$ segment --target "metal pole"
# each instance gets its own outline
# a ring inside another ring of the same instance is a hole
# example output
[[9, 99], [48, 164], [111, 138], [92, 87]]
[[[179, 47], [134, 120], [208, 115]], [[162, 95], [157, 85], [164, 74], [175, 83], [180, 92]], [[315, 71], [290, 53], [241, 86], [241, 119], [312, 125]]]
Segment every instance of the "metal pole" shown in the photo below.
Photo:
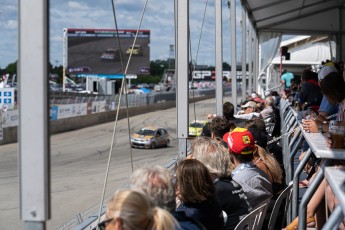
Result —
[[242, 89], [241, 87], [242, 93], [242, 100], [246, 99], [245, 98], [246, 90], [246, 12], [243, 8], [242, 13]]
[[254, 42], [255, 48], [255, 63], [254, 67], [255, 67], [254, 71], [253, 84], [254, 91], [257, 92], [258, 88], [258, 84], [259, 68], [259, 61], [260, 63], [259, 56], [259, 43], [258, 36], [255, 32], [255, 44]]
[[223, 114], [223, 70], [222, 66], [223, 62], [222, 55], [223, 57], [222, 48], [222, 1], [218, 0], [215, 0], [215, 40], [216, 44], [215, 45], [216, 49], [215, 53], [216, 61], [216, 114], [221, 115]]
[[248, 70], [249, 74], [248, 83], [248, 92], [251, 93], [252, 91], [252, 84], [253, 68], [253, 64], [252, 66], [253, 61], [253, 57], [252, 48], [253, 48], [252, 43], [252, 27], [250, 24], [249, 29], [249, 36], [248, 40], [249, 40], [248, 44], [249, 50], [249, 61]]
[[177, 136], [179, 140], [179, 157], [184, 158], [187, 153], [188, 124], [189, 112], [188, 99], [188, 79], [189, 67], [188, 63], [189, 57], [189, 35], [188, 31], [189, 19], [189, 0], [175, 0], [176, 8], [175, 15], [175, 20], [177, 24], [176, 39], [176, 45], [175, 43], [176, 51], [176, 75], [177, 87], [176, 91], [177, 111]]
[[19, 92], [19, 106], [20, 110], [19, 129], [20, 175], [20, 212], [21, 218], [24, 222], [24, 229], [46, 229], [45, 223], [50, 217], [50, 152], [49, 135], [48, 90], [49, 34], [49, 8], [48, 1], [42, 0], [29, 0], [25, 1], [19, 1], [19, 65], [18, 72], [21, 86]]
[[232, 79], [231, 83], [232, 95], [232, 102], [234, 106], [236, 113], [237, 105], [237, 78], [236, 73], [237, 75], [236, 60], [236, 0], [231, 0], [231, 73]]
[[68, 35], [67, 30], [68, 29], [64, 29], [63, 34], [63, 67], [62, 80], [63, 92], [65, 92], [66, 75], [67, 59], [67, 44], [68, 40], [67, 33]]

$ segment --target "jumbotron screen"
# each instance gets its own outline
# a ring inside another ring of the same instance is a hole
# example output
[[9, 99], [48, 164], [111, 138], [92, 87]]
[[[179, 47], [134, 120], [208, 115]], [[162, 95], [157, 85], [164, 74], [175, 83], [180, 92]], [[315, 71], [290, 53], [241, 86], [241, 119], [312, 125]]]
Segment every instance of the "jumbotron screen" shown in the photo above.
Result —
[[128, 67], [127, 74], [148, 74], [150, 71], [150, 50], [149, 46], [150, 42], [150, 30], [139, 30], [135, 45], [133, 46], [134, 38], [135, 40], [136, 30], [124, 29], [119, 30], [105, 29], [66, 29], [67, 43], [67, 67], [66, 72], [69, 74], [124, 74], [127, 63], [131, 52], [132, 54]]

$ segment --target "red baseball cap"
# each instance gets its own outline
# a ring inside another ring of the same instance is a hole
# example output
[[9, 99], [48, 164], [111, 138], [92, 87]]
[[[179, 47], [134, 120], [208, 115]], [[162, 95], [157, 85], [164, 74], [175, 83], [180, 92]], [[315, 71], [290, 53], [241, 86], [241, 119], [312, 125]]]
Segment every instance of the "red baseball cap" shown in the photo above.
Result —
[[236, 154], [245, 155], [253, 153], [254, 148], [255, 144], [254, 139], [251, 133], [246, 129], [237, 127], [231, 132], [226, 133], [223, 137], [223, 140], [227, 143], [230, 150]]

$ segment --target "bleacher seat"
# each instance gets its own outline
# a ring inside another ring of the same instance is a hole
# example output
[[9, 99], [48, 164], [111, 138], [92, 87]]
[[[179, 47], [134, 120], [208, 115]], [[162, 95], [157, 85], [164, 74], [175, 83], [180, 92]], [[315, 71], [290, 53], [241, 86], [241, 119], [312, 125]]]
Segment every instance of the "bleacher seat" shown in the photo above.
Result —
[[268, 202], [265, 202], [259, 207], [254, 210], [246, 216], [239, 222], [235, 228], [235, 230], [261, 230], [264, 219], [265, 214], [267, 210]]

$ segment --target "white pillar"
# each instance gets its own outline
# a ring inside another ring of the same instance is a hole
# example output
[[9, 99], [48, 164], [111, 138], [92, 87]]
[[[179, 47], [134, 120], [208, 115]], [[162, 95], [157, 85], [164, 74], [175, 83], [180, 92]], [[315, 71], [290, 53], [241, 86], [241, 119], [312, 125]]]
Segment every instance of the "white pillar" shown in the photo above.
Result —
[[242, 93], [242, 100], [246, 99], [245, 98], [246, 90], [246, 12], [243, 8], [242, 13], [242, 89], [241, 87]]
[[223, 69], [222, 64], [223, 66], [223, 60], [222, 55], [223, 57], [222, 48], [223, 44], [222, 43], [222, 1], [220, 0], [215, 0], [215, 44], [216, 70], [216, 114], [221, 115], [223, 114]]
[[50, 217], [50, 160], [49, 129], [48, 86], [49, 40], [49, 12], [48, 1], [42, 0], [28, 0], [26, 1], [19, 1], [19, 51], [18, 72], [20, 88], [19, 93], [19, 135], [18, 135], [20, 158], [19, 157], [20, 187], [20, 214], [21, 218], [24, 222], [24, 229], [45, 229], [46, 222]]
[[182, 159], [186, 156], [187, 152], [188, 125], [189, 111], [188, 84], [189, 62], [189, 35], [188, 31], [189, 19], [189, 0], [175, 0], [175, 19], [177, 31], [176, 32], [176, 41], [175, 45], [176, 49], [176, 71], [175, 69], [177, 85], [176, 91], [177, 111], [177, 136], [179, 140], [179, 155]]
[[231, 0], [231, 71], [232, 79], [231, 83], [232, 95], [232, 102], [235, 108], [235, 112], [236, 114], [237, 102], [237, 80], [236, 71], [237, 73], [236, 64], [236, 0]]

